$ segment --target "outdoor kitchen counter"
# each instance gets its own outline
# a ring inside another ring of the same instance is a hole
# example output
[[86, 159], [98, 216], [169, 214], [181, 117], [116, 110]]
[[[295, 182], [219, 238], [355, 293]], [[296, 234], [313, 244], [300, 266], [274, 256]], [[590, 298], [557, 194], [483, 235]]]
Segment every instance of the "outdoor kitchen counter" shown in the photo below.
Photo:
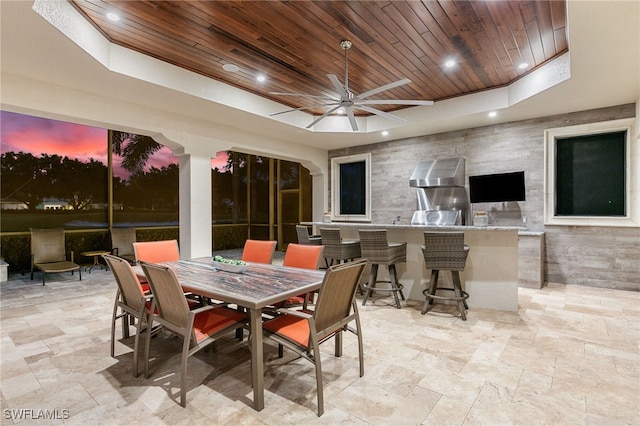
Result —
[[[424, 243], [424, 231], [462, 231], [465, 235], [465, 242], [470, 248], [465, 270], [460, 274], [464, 289], [469, 293], [468, 305], [472, 308], [482, 308], [507, 311], [518, 311], [518, 233], [527, 228], [492, 226], [483, 227], [463, 226], [434, 226], [424, 225], [353, 223], [336, 222], [307, 222], [303, 225], [313, 225], [314, 234], [319, 234], [319, 228], [340, 228], [343, 239], [359, 239], [358, 229], [387, 229], [389, 242], [407, 242], [407, 264], [397, 264], [398, 280], [405, 286], [404, 294], [409, 299], [422, 302], [424, 298], [422, 291], [426, 286], [430, 277], [430, 271], [425, 268], [421, 247]], [[440, 275], [440, 282], [450, 286], [452, 277], [449, 272], [443, 271]], [[380, 268], [380, 274], [385, 274], [378, 279], [388, 280], [386, 268]]]

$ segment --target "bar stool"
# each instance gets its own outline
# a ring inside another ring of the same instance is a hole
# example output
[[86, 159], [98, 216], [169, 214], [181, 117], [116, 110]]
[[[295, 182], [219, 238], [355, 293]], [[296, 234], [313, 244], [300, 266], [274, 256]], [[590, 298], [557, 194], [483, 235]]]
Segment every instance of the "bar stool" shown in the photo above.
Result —
[[[464, 270], [469, 249], [464, 243], [464, 232], [425, 232], [424, 235], [425, 244], [422, 248], [426, 269], [431, 269], [431, 274], [429, 287], [423, 291], [425, 298], [421, 313], [424, 315], [427, 311], [431, 309], [434, 299], [456, 302], [461, 315], [462, 320], [466, 320], [466, 311], [468, 307], [466, 300], [470, 295], [462, 289], [459, 275], [459, 271]], [[440, 270], [447, 270], [451, 271], [453, 287], [438, 287], [437, 284]], [[455, 293], [452, 295], [436, 295], [437, 290], [442, 290]]]
[[298, 244], [303, 245], [322, 245], [322, 240], [320, 235], [309, 235], [308, 228], [302, 225], [296, 225], [297, 236], [298, 240]]
[[[371, 266], [370, 278], [367, 284], [363, 286], [366, 291], [363, 300], [363, 306], [365, 305], [368, 298], [375, 291], [390, 291], [394, 296], [397, 308], [401, 309], [398, 293], [404, 301], [403, 284], [399, 283], [397, 277], [396, 264], [406, 262], [406, 251], [407, 243], [388, 243], [386, 230], [360, 230], [359, 233], [362, 257], [367, 259]], [[378, 281], [377, 277], [379, 265], [386, 265], [389, 272], [390, 281]], [[376, 288], [377, 282], [389, 282], [389, 288]]]
[[339, 229], [324, 228], [320, 228], [320, 232], [324, 249], [323, 254], [327, 268], [333, 265], [334, 261], [338, 263], [354, 260], [361, 257], [360, 241], [356, 240], [342, 240]]

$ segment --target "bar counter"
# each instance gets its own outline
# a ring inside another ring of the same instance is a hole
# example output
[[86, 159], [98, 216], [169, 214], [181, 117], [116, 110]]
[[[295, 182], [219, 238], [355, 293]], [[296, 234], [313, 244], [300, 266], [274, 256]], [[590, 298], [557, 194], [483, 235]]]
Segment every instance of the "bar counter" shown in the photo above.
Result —
[[[527, 229], [520, 227], [488, 226], [484, 227], [464, 226], [440, 226], [397, 224], [381, 224], [346, 222], [306, 222], [302, 225], [313, 226], [313, 234], [319, 234], [319, 228], [339, 228], [343, 239], [359, 240], [358, 229], [387, 229], [389, 242], [407, 242], [407, 264], [397, 264], [398, 279], [404, 286], [404, 294], [408, 299], [423, 302], [425, 297], [422, 293], [429, 281], [430, 271], [425, 268], [421, 247], [424, 243], [424, 232], [455, 231], [464, 231], [466, 245], [470, 247], [465, 269], [460, 274], [463, 287], [470, 295], [468, 302], [470, 308], [481, 308], [506, 311], [518, 311], [518, 233]], [[452, 277], [448, 271], [441, 271], [440, 282], [450, 287]], [[379, 279], [388, 280], [386, 268], [379, 268]]]

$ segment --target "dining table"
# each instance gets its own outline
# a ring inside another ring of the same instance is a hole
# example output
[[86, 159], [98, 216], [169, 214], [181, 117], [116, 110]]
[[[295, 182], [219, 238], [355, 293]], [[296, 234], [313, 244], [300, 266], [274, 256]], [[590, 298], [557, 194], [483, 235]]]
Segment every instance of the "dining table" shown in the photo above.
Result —
[[183, 289], [188, 292], [245, 308], [249, 313], [252, 385], [253, 389], [253, 408], [260, 412], [264, 407], [264, 364], [262, 318], [263, 308], [302, 294], [309, 293], [319, 289], [325, 275], [325, 271], [304, 269], [268, 264], [249, 263], [243, 273], [227, 272], [216, 268], [210, 256], [192, 259], [166, 262], [160, 263], [174, 270]]

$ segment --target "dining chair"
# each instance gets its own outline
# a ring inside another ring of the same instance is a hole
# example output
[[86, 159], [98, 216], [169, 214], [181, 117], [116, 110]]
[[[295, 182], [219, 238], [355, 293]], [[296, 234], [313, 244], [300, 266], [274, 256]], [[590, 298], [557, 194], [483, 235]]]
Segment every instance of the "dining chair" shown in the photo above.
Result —
[[309, 235], [309, 231], [307, 227], [302, 225], [296, 225], [297, 239], [298, 237], [298, 244], [307, 245], [322, 245], [322, 239], [320, 235]]
[[132, 264], [136, 263], [134, 244], [136, 241], [136, 229], [132, 227], [119, 227], [110, 229], [111, 243], [111, 254], [123, 258]]
[[[276, 241], [266, 240], [257, 240], [247, 239], [245, 242], [241, 259], [248, 262], [267, 264], [271, 264], [277, 243]], [[243, 328], [238, 328], [236, 331], [236, 336], [239, 340], [243, 340]], [[237, 307], [239, 311], [244, 312], [243, 308]]]
[[311, 245], [313, 246], [290, 243], [287, 247], [283, 261], [283, 266], [287, 266], [308, 269], [318, 269], [320, 259], [324, 248], [320, 245]]
[[[290, 243], [287, 247], [283, 262], [283, 266], [310, 269], [318, 269], [319, 262], [321, 258], [323, 250], [323, 246], [319, 245], [305, 245]], [[291, 297], [277, 306], [280, 307], [287, 307], [293, 305], [303, 305], [303, 309], [306, 309], [309, 298], [313, 298], [313, 293], [308, 293], [304, 295]]]
[[[166, 329], [183, 338], [180, 374], [180, 405], [186, 407], [186, 375], [188, 358], [216, 340], [220, 336], [226, 332], [246, 324], [246, 315], [225, 306], [215, 305], [206, 305], [191, 311], [175, 272], [166, 266], [141, 262], [141, 266], [151, 287], [153, 297], [149, 317], [149, 328], [155, 322], [161, 325]], [[145, 348], [145, 378], [149, 378], [149, 363], [150, 333], [148, 333]]]
[[30, 228], [31, 260], [31, 272], [30, 277], [33, 281], [35, 269], [42, 271], [42, 284], [45, 285], [45, 275], [48, 273], [54, 273], [71, 272], [72, 276], [77, 269], [80, 281], [82, 279], [80, 266], [74, 262], [74, 251], [70, 252], [69, 260], [67, 260], [64, 229], [60, 228], [44, 229]]
[[[266, 337], [292, 350], [315, 365], [315, 372], [317, 385], [318, 417], [324, 413], [322, 371], [319, 345], [334, 336], [335, 344], [334, 355], [339, 358], [342, 354], [342, 332], [347, 330], [357, 335], [359, 356], [360, 377], [364, 376], [363, 342], [359, 315], [355, 297], [355, 293], [366, 263], [366, 259], [360, 259], [353, 262], [331, 266], [326, 272], [320, 289], [316, 306], [314, 312], [306, 312], [290, 309], [280, 309], [281, 315], [263, 323], [263, 327]], [[355, 320], [355, 328], [348, 325]]]
[[277, 242], [268, 240], [258, 240], [246, 239], [242, 255], [242, 261], [267, 264], [272, 264], [273, 257]]
[[[179, 248], [177, 240], [160, 240], [158, 241], [136, 242], [133, 243], [135, 256], [135, 260], [137, 264], [141, 262], [156, 263], [172, 261], [176, 261], [180, 259]], [[147, 278], [142, 272], [138, 271], [137, 273], [139, 279], [143, 285], [147, 283]]]
[[[117, 320], [122, 318], [123, 337], [128, 337], [128, 332], [131, 318], [136, 319], [136, 333], [134, 341], [134, 376], [138, 377], [139, 340], [143, 324], [148, 324], [148, 314], [151, 308], [151, 301], [152, 297], [149, 293], [144, 291], [140, 282], [130, 263], [127, 260], [120, 257], [108, 254], [101, 255], [115, 277], [118, 288], [116, 295], [113, 309], [111, 331], [111, 356], [115, 358], [115, 329]], [[147, 331], [150, 332], [150, 327], [147, 326]]]
[[180, 256], [178, 242], [175, 240], [162, 240], [158, 241], [136, 242], [133, 243], [136, 262], [158, 263], [179, 260]]

